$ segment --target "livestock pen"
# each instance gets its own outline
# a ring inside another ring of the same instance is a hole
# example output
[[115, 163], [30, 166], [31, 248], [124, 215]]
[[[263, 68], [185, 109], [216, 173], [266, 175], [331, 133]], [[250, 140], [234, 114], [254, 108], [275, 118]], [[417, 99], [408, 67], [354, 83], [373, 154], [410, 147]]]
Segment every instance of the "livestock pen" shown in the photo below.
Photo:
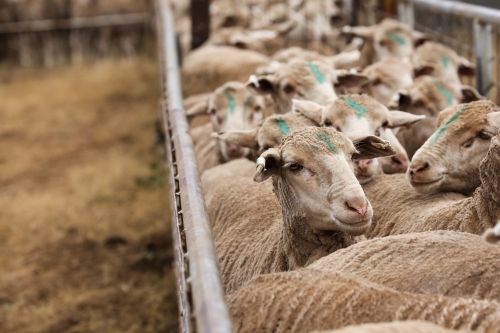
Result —
[[[192, 143], [188, 133], [188, 126], [183, 107], [180, 80], [180, 52], [174, 29], [174, 19], [168, 0], [157, 0], [156, 5], [159, 59], [161, 63], [163, 96], [160, 105], [166, 136], [167, 165], [171, 178], [171, 199], [175, 208], [172, 215], [180, 313], [181, 332], [231, 332], [231, 327], [222, 287], [214, 244], [212, 239]], [[427, 32], [471, 61], [476, 64], [476, 75], [467, 82], [476, 87], [480, 93], [497, 102], [500, 98], [500, 11], [459, 2], [424, 0], [345, 0], [341, 2], [346, 22], [355, 25], [367, 25], [374, 24], [384, 17], [396, 18], [423, 32]], [[199, 45], [201, 40], [208, 35], [203, 26], [208, 29], [209, 23], [205, 22], [192, 32], [198, 36], [193, 38], [193, 45]], [[310, 39], [305, 33], [299, 45], [307, 46]], [[208, 13], [197, 12], [198, 18], [208, 17]], [[286, 38], [283, 46], [291, 45], [291, 41]], [[201, 0], [201, 9], [207, 3]], [[193, 1], [193, 6], [198, 2]]]

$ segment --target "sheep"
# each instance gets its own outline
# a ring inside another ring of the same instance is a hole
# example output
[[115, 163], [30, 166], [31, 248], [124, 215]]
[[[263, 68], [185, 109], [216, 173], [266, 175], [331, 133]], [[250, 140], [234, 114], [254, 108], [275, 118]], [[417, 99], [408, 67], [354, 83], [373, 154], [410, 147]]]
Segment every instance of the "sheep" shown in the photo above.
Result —
[[222, 46], [206, 45], [190, 52], [184, 59], [181, 73], [182, 75], [182, 92], [184, 97], [188, 97], [195, 94], [206, 93], [214, 90], [218, 87], [230, 81], [246, 81], [250, 75], [254, 73], [257, 68], [269, 64], [270, 58], [260, 53], [250, 50], [243, 50], [228, 46]]
[[234, 144], [211, 140], [210, 135], [212, 131], [242, 130], [255, 128], [260, 123], [263, 118], [263, 111], [265, 106], [263, 97], [254, 95], [246, 86], [244, 83], [236, 82], [228, 82], [214, 91], [208, 100], [201, 100], [186, 111], [187, 117], [192, 117], [202, 114], [209, 114], [212, 122], [195, 128], [190, 131], [196, 154], [200, 173], [209, 168], [232, 159], [248, 156], [252, 154], [252, 150]]
[[222, 28], [214, 31], [204, 45], [223, 45], [236, 47], [242, 49], [247, 49], [256, 51], [265, 54], [269, 54], [268, 48], [270, 48], [275, 44], [279, 45], [282, 43], [283, 39], [296, 25], [296, 21], [288, 21], [280, 24], [267, 26], [257, 30], [250, 30], [238, 26], [227, 28]]
[[[500, 164], [500, 139], [496, 137], [491, 140], [491, 144], [485, 158], [479, 165], [479, 173], [473, 169], [483, 155], [481, 151], [466, 154], [464, 158], [470, 161], [467, 163], [460, 161], [450, 164], [450, 169], [445, 177], [448, 177], [455, 172], [458, 185], [468, 185], [463, 183], [463, 179], [470, 181], [476, 177], [475, 173], [479, 174], [481, 185], [476, 189], [471, 197], [455, 192], [446, 192], [436, 193], [444, 183], [444, 181], [427, 185], [428, 194], [421, 194], [412, 189], [403, 175], [398, 174], [390, 175], [379, 175], [363, 187], [376, 212], [374, 219], [374, 227], [366, 233], [368, 238], [381, 237], [392, 235], [433, 230], [453, 230], [481, 235], [487, 229], [492, 227], [500, 218], [500, 196], [497, 177]], [[455, 148], [449, 144], [443, 146], [439, 153], [444, 153]], [[480, 145], [487, 145], [486, 141]], [[409, 172], [413, 168], [410, 164]], [[452, 159], [448, 155], [447, 160]]]
[[249, 87], [260, 94], [270, 94], [275, 102], [276, 108], [276, 113], [284, 113], [289, 111], [292, 106], [292, 99], [301, 99], [313, 101], [323, 105], [333, 102], [337, 97], [334, 89], [334, 85], [339, 86], [350, 87], [362, 84], [367, 80], [366, 76], [356, 73], [350, 73], [346, 71], [336, 71], [328, 64], [321, 61], [308, 61], [301, 59], [295, 59], [285, 64], [281, 64], [277, 70], [272, 74], [252, 76], [248, 82]]
[[[409, 114], [409, 113], [397, 111], [390, 111], [383, 105], [368, 95], [344, 95], [332, 103], [326, 106], [322, 106], [313, 102], [295, 101], [295, 107], [297, 110], [315, 121], [322, 126], [332, 127], [352, 138], [362, 135], [375, 135], [387, 140], [385, 136], [392, 134], [385, 130], [387, 129], [411, 124], [424, 118], [425, 116]], [[363, 161], [356, 161], [356, 176], [361, 184], [368, 183], [376, 175], [381, 172], [381, 166], [378, 159]], [[402, 165], [409, 163], [405, 153], [403, 153], [389, 161], [384, 161], [389, 164], [395, 164], [394, 169], [401, 168]], [[398, 141], [391, 135], [389, 139], [393, 142]], [[404, 158], [407, 160], [398, 161], [397, 158]]]
[[411, 63], [408, 58], [401, 59], [389, 58], [377, 62], [363, 69], [362, 73], [366, 75], [369, 79], [365, 84], [357, 89], [355, 88], [351, 91], [360, 94], [367, 94], [373, 97], [382, 104], [389, 107], [394, 99], [399, 96], [398, 93], [404, 88], [412, 85], [413, 81], [413, 68]]
[[379, 24], [370, 26], [359, 26], [355, 27], [345, 26], [341, 31], [345, 34], [361, 38], [365, 41], [364, 45], [361, 51], [361, 59], [359, 65], [363, 68], [377, 61], [383, 60], [385, 58], [402, 58], [410, 56], [414, 51], [415, 47], [432, 38], [432, 37], [423, 33], [414, 30], [408, 25], [395, 20], [386, 18], [382, 20]]
[[308, 267], [325, 271], [344, 273], [363, 278], [399, 291], [423, 294], [436, 294], [449, 296], [500, 301], [500, 283], [497, 283], [500, 275], [500, 247], [491, 246], [482, 240], [481, 236], [453, 231], [428, 231], [430, 232], [413, 233], [373, 239], [353, 245], [348, 248], [337, 251], [316, 261]]
[[321, 271], [311, 268], [304, 268], [299, 270], [258, 276], [239, 289], [226, 297], [232, 322], [233, 332], [237, 333], [258, 332], [289, 333], [336, 329], [351, 325], [367, 323], [380, 323], [394, 321], [404, 321], [423, 320], [449, 329], [460, 329], [470, 332], [500, 332], [500, 304], [494, 301], [449, 297], [438, 295], [423, 295], [397, 291], [348, 274]]
[[457, 333], [457, 331], [444, 328], [428, 322], [420, 321], [394, 321], [394, 322], [370, 324], [365, 324], [352, 326], [348, 326], [343, 328], [329, 331], [315, 331], [309, 333], [399, 333], [403, 332], [408, 333]]
[[463, 57], [459, 56], [454, 50], [439, 43], [435, 42], [429, 41], [416, 49], [411, 58], [416, 76], [425, 75], [431, 75], [443, 79], [443, 81], [450, 83], [461, 84], [459, 74], [470, 76], [474, 76], [475, 72], [475, 66], [469, 61]]
[[[272, 176], [272, 186], [266, 183], [257, 184], [246, 179], [228, 180], [213, 196], [207, 209], [220, 265], [222, 278], [226, 293], [230, 293], [254, 276], [260, 274], [290, 270], [302, 267], [327, 254], [362, 240], [360, 236], [369, 228], [373, 211], [352, 171], [353, 165], [351, 158], [370, 158], [394, 153], [388, 143], [376, 137], [370, 136], [352, 141], [342, 134], [332, 129], [315, 127], [302, 127], [285, 137], [278, 148], [267, 149], [258, 159], [254, 180], [260, 183]], [[276, 197], [271, 196], [273, 190]]]
[[480, 162], [486, 154], [489, 148], [491, 139], [498, 131], [496, 119], [500, 118], [500, 108], [491, 101], [478, 101], [466, 104], [461, 104], [441, 111], [437, 120], [438, 129], [413, 156], [407, 174], [410, 185], [419, 193], [429, 193], [437, 191], [453, 191], [471, 195], [481, 182], [477, 170]]
[[401, 128], [397, 134], [397, 138], [405, 148], [410, 158], [412, 158], [414, 154], [433, 133], [437, 129], [436, 124], [436, 119], [440, 111], [446, 108], [454, 106], [460, 103], [467, 103], [478, 100], [485, 99], [474, 88], [441, 79], [425, 75], [417, 78], [413, 84], [399, 91], [399, 95], [397, 109], [406, 111], [415, 114], [423, 114], [429, 118], [409, 128]]
[[[322, 61], [328, 64], [333, 68], [338, 69], [350, 69], [356, 65], [360, 58], [361, 53], [357, 48], [331, 56], [326, 56], [314, 51], [295, 46], [293, 47], [285, 48], [273, 54], [272, 59], [275, 62], [282, 63], [287, 63], [293, 59], [302, 59], [308, 61]], [[267, 68], [262, 69], [258, 69], [258, 74], [265, 74], [263, 73]], [[277, 66], [274, 62], [274, 68]]]

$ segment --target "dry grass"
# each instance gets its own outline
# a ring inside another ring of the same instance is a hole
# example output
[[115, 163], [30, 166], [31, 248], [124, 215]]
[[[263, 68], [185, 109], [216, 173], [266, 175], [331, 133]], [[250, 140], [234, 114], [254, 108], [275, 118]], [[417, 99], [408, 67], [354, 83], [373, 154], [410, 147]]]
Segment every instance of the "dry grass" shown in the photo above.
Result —
[[156, 114], [159, 92], [156, 63], [150, 60], [129, 60], [116, 63], [103, 62], [92, 65], [47, 71], [17, 71], [0, 74], [0, 285], [0, 332], [168, 332], [177, 330], [174, 277], [172, 271], [172, 253], [167, 219], [169, 214], [163, 167], [153, 148], [153, 119]]

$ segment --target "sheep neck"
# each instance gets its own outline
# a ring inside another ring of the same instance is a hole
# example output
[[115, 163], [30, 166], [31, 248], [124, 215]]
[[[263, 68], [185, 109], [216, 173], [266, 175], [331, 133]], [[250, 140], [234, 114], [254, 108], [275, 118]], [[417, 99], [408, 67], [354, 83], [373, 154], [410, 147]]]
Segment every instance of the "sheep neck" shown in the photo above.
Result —
[[498, 139], [500, 139], [500, 135], [497, 135], [497, 137], [493, 139], [488, 152], [486, 156], [480, 164], [479, 170], [480, 170], [481, 185], [473, 195], [476, 209], [479, 216], [479, 220], [483, 231], [489, 228], [494, 227], [500, 218], [500, 187], [498, 183], [498, 171], [500, 167], [500, 143]]
[[357, 242], [361, 238], [348, 235], [341, 231], [325, 231], [315, 230], [310, 227], [305, 218], [305, 214], [299, 201], [295, 196], [290, 187], [282, 177], [278, 176], [273, 176], [273, 190], [281, 206], [283, 219], [282, 229], [280, 234], [279, 247], [289, 270], [304, 267], [316, 260], [333, 252], [339, 249], [344, 248]]

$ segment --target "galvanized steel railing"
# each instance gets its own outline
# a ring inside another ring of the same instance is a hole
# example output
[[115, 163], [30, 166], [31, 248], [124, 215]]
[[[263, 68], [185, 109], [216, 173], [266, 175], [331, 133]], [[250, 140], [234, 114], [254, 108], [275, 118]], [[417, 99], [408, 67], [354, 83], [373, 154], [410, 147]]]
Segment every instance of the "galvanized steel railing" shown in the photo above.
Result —
[[231, 333], [231, 328], [229, 316], [225, 301], [215, 249], [208, 219], [192, 141], [188, 132], [188, 125], [183, 106], [173, 18], [169, 0], [156, 0], [159, 57], [161, 66], [163, 95], [161, 104], [166, 138], [167, 164], [170, 174], [170, 186], [172, 193], [172, 223], [177, 276], [178, 280], [178, 290], [181, 325], [181, 332], [198, 332]]
[[[359, 22], [363, 24], [379, 20], [384, 17], [394, 17], [394, 13], [398, 19], [414, 27], [418, 30], [432, 34], [442, 43], [452, 48], [458, 53], [476, 64], [476, 78], [465, 80], [467, 84], [475, 85], [479, 92], [500, 104], [500, 10], [455, 1], [439, 0], [367, 0], [379, 10], [367, 11], [365, 5], [364, 12], [365, 22]], [[388, 9], [397, 7], [396, 14]]]

